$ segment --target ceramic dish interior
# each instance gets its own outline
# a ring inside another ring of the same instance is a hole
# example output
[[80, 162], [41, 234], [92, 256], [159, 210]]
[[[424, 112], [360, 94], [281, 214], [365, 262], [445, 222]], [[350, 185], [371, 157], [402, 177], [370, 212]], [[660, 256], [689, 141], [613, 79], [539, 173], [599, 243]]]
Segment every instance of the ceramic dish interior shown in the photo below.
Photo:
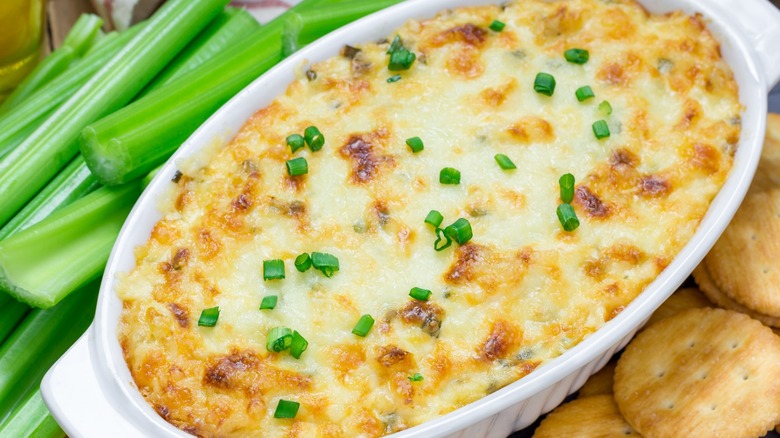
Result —
[[[561, 402], [566, 395], [577, 390], [589, 375], [603, 366], [612, 354], [624, 346], [652, 313], [689, 274], [715, 242], [728, 223], [745, 194], [756, 168], [764, 135], [767, 92], [780, 78], [780, 52], [773, 47], [780, 38], [780, 15], [767, 0], [639, 0], [652, 14], [681, 9], [688, 14], [701, 13], [721, 45], [723, 56], [733, 69], [744, 109], [741, 136], [732, 171], [694, 236], [662, 274], [619, 315], [575, 347], [516, 382], [477, 401], [439, 418], [399, 433], [396, 437], [473, 436], [504, 436], [512, 430], [526, 426]], [[344, 44], [375, 40], [385, 36], [410, 18], [427, 18], [446, 8], [494, 3], [498, 0], [409, 0], [338, 30], [292, 56], [246, 88], [206, 122], [180, 149], [151, 183], [131, 213], [115, 245], [102, 282], [95, 323], [86, 334], [48, 373], [42, 386], [44, 399], [58, 421], [70, 436], [139, 436], [184, 437], [188, 435], [165, 422], [145, 401], [135, 387], [117, 339], [117, 326], [122, 304], [114, 292], [117, 273], [131, 270], [135, 263], [134, 248], [147, 240], [152, 228], [161, 216], [157, 208], [157, 200], [176, 171], [176, 163], [216, 141], [227, 142], [255, 111], [268, 105], [294, 78], [294, 73], [304, 65], [326, 59], [337, 54]]]

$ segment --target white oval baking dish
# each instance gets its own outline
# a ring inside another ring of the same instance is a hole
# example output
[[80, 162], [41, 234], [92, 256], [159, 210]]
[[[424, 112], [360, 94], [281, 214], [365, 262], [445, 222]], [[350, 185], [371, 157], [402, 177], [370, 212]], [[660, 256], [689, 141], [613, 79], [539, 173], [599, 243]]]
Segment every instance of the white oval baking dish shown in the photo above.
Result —
[[[579, 388], [591, 374], [602, 367], [612, 355], [626, 344], [652, 313], [686, 278], [715, 242], [730, 220], [745, 194], [756, 168], [763, 142], [768, 91], [780, 78], [780, 13], [766, 0], [639, 0], [652, 13], [662, 13], [675, 10], [702, 14], [721, 45], [723, 55], [732, 68], [740, 89], [740, 100], [745, 106], [742, 121], [742, 132], [732, 172], [692, 239], [654, 282], [615, 318], [575, 347], [515, 383], [442, 417], [394, 435], [399, 438], [420, 437], [504, 437], [512, 431], [527, 426]], [[228, 141], [255, 111], [266, 106], [294, 79], [294, 72], [302, 63], [319, 61], [336, 55], [344, 44], [371, 41], [386, 36], [408, 19], [431, 17], [444, 8], [495, 3], [501, 0], [409, 0], [336, 31], [297, 53], [251, 84], [211, 117], [180, 149], [148, 187], [132, 211], [116, 242], [103, 278], [95, 321], [88, 331], [48, 372], [42, 384], [43, 396], [52, 413], [68, 435], [74, 437], [136, 436], [153, 437], [185, 437], [189, 436], [166, 422], [146, 403], [134, 385], [117, 340], [116, 331], [122, 304], [113, 291], [117, 272], [129, 271], [134, 265], [134, 248], [147, 240], [153, 226], [161, 216], [155, 204], [176, 171], [174, 162], [190, 155], [216, 140]]]

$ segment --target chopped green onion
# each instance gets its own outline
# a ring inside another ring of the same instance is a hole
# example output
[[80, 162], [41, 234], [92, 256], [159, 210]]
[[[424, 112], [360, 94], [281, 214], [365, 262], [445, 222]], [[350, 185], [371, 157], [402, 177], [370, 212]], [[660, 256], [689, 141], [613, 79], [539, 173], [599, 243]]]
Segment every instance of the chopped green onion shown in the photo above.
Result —
[[[435, 231], [437, 238], [434, 243], [434, 249], [437, 251], [441, 251], [447, 248], [452, 245], [452, 240], [445, 232], [445, 230], [437, 227]], [[446, 239], [445, 243], [440, 245], [443, 239]]]
[[352, 333], [359, 336], [364, 337], [368, 334], [374, 323], [374, 319], [368, 314], [363, 314], [357, 324], [356, 324], [352, 330]]
[[560, 177], [559, 181], [560, 191], [560, 195], [561, 201], [568, 204], [572, 202], [574, 195], [574, 189], [575, 179], [573, 175], [568, 173]]
[[503, 170], [509, 170], [516, 169], [516, 165], [509, 158], [509, 157], [503, 154], [497, 154], [493, 157], [498, 164]]
[[600, 120], [592, 124], [592, 129], [594, 134], [597, 139], [601, 139], [605, 138], [610, 137], [610, 133], [609, 128], [605, 120]]
[[316, 126], [310, 126], [305, 129], [304, 133], [304, 137], [305, 141], [308, 145], [312, 152], [315, 152], [321, 150], [324, 144], [325, 140], [323, 135]]
[[577, 64], [585, 64], [589, 59], [589, 52], [584, 49], [574, 48], [565, 50], [564, 55], [565, 59], [569, 62]]
[[292, 134], [285, 139], [287, 144], [291, 149], [292, 154], [305, 146], [305, 141], [304, 137], [299, 134]]
[[219, 317], [220, 310], [218, 306], [212, 308], [204, 309], [201, 314], [198, 321], [198, 326], [211, 327], [215, 326]]
[[301, 335], [296, 331], [294, 331], [292, 337], [290, 349], [290, 353], [295, 359], [299, 359], [303, 352], [307, 349], [308, 345], [308, 341]]
[[267, 333], [267, 350], [271, 352], [280, 352], [290, 348], [292, 343], [293, 333], [291, 329], [284, 327], [274, 327]]
[[591, 98], [595, 97], [595, 95], [591, 87], [589, 86], [585, 86], [578, 88], [575, 92], [576, 98], [581, 102]]
[[541, 72], [537, 74], [534, 83], [534, 90], [539, 93], [549, 96], [552, 96], [554, 92], [556, 84], [555, 78], [550, 74]]
[[398, 51], [403, 48], [402, 42], [400, 36], [401, 35], [396, 35], [391, 43], [390, 47], [386, 53], [389, 55]]
[[274, 309], [276, 305], [278, 300], [278, 296], [274, 295], [271, 295], [263, 297], [262, 302], [261, 300], [260, 310], [270, 310]]
[[413, 382], [419, 382], [423, 380], [423, 378], [422, 374], [418, 373], [416, 373], [412, 376], [408, 376], [408, 379]]
[[454, 168], [444, 167], [440, 172], [439, 180], [441, 184], [455, 185], [460, 184], [461, 176], [460, 171]]
[[452, 224], [444, 229], [444, 233], [459, 244], [462, 245], [469, 241], [473, 236], [472, 229], [470, 223], [466, 218], [460, 218]]
[[340, 267], [338, 258], [332, 255], [327, 253], [313, 252], [311, 255], [312, 266], [316, 269], [322, 272], [328, 278], [332, 277], [335, 272], [339, 270]]
[[296, 257], [294, 264], [296, 268], [299, 272], [304, 272], [308, 270], [312, 266], [312, 262], [311, 258], [308, 253], [303, 253]]
[[419, 137], [413, 137], [406, 140], [406, 144], [409, 146], [413, 153], [417, 153], [423, 150], [424, 149], [424, 145], [422, 141]]
[[613, 110], [611, 104], [607, 101], [605, 100], [600, 103], [598, 107], [599, 112], [606, 116], [612, 114]]
[[505, 23], [502, 22], [498, 20], [494, 20], [490, 25], [489, 28], [494, 31], [497, 32], [501, 32], [505, 27]]
[[410, 291], [409, 295], [413, 298], [423, 301], [427, 301], [430, 297], [432, 293], [430, 290], [420, 288], [416, 287], [413, 287]]
[[392, 76], [387, 79], [387, 83], [394, 83], [400, 81], [402, 78], [402, 76], [397, 74]]
[[299, 157], [286, 161], [287, 171], [290, 176], [299, 176], [304, 175], [308, 173], [308, 163], [304, 157]]
[[578, 228], [580, 224], [575, 212], [571, 204], [565, 203], [559, 205], [557, 209], [557, 215], [560, 222], [564, 230], [568, 232], [572, 232]]
[[390, 56], [390, 60], [388, 66], [388, 70], [395, 71], [408, 70], [416, 59], [416, 54], [404, 48], [394, 52]]
[[439, 227], [443, 221], [443, 215], [439, 211], [435, 210], [431, 210], [426, 217], [424, 222], [431, 225], [435, 228]]
[[280, 399], [274, 413], [274, 418], [285, 419], [290, 419], [295, 418], [300, 407], [300, 403], [297, 402]]
[[263, 276], [264, 280], [270, 280], [285, 279], [285, 272], [284, 261], [280, 259], [276, 259], [272, 260], [263, 260]]

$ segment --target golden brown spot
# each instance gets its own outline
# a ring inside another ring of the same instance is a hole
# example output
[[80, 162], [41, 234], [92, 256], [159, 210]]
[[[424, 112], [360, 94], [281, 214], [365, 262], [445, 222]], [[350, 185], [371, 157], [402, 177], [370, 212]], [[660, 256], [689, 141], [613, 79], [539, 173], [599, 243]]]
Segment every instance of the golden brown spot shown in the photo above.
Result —
[[515, 79], [511, 79], [510, 81], [503, 85], [496, 87], [484, 89], [480, 94], [480, 97], [483, 103], [489, 107], [493, 108], [502, 105], [505, 101], [510, 93], [517, 87], [517, 82]]
[[720, 152], [708, 144], [700, 143], [693, 144], [693, 155], [690, 159], [691, 164], [696, 168], [700, 169], [710, 174], [717, 172], [720, 168]]
[[619, 315], [625, 307], [621, 305], [615, 307], [609, 311], [605, 318], [605, 321], [609, 321]]
[[349, 372], [356, 369], [365, 362], [365, 351], [361, 345], [336, 345], [332, 347], [329, 347], [327, 356], [333, 365], [334, 370], [337, 374], [342, 381]]
[[609, 216], [610, 211], [609, 207], [595, 194], [585, 185], [580, 185], [575, 190], [575, 196], [574, 203], [582, 207], [591, 217], [602, 218]]
[[365, 183], [371, 181], [375, 177], [381, 166], [392, 166], [395, 164], [394, 159], [390, 156], [377, 154], [373, 143], [381, 133], [377, 134], [373, 133], [368, 135], [352, 135], [348, 140], [345, 145], [341, 147], [339, 151], [342, 157], [349, 158], [352, 163], [352, 173], [351, 178], [354, 183], [359, 184]]
[[618, 63], [609, 63], [600, 69], [597, 74], [597, 78], [611, 85], [625, 85], [626, 77], [622, 65]]
[[583, 269], [586, 275], [598, 281], [602, 280], [604, 278], [606, 271], [606, 267], [603, 260], [599, 258], [600, 259], [595, 259], [587, 260], [583, 265]]
[[150, 239], [157, 241], [161, 245], [171, 245], [174, 241], [180, 237], [181, 233], [179, 229], [170, 222], [165, 220], [162, 220], [156, 224], [152, 231]]
[[233, 212], [244, 212], [248, 210], [252, 205], [252, 201], [250, 195], [245, 191], [238, 195], [231, 203], [231, 208]]
[[188, 264], [190, 253], [186, 247], [178, 249], [171, 262], [171, 269], [176, 270], [180, 270]]
[[308, 389], [311, 384], [311, 378], [294, 372], [274, 367], [268, 364], [251, 351], [235, 349], [225, 356], [218, 356], [210, 360], [204, 372], [203, 380], [204, 384], [232, 390], [242, 390], [249, 394], [282, 388], [291, 389]]
[[376, 200], [372, 205], [373, 211], [380, 226], [385, 226], [389, 222], [390, 218], [390, 213], [388, 208], [385, 202], [381, 200]]
[[189, 326], [189, 313], [186, 308], [179, 305], [175, 303], [169, 303], [167, 307], [171, 312], [181, 328], [186, 328]]
[[700, 104], [696, 101], [692, 99], [686, 99], [684, 106], [684, 113], [681, 120], [675, 127], [676, 129], [681, 130], [685, 130], [693, 126], [696, 121], [701, 117], [702, 113], [702, 109]]
[[514, 324], [501, 320], [493, 323], [488, 337], [479, 348], [478, 352], [483, 360], [492, 361], [500, 358], [504, 358], [512, 351], [513, 347], [522, 341], [522, 333]]
[[296, 192], [300, 192], [305, 185], [306, 179], [306, 175], [292, 176], [288, 174], [285, 174], [284, 179], [284, 186]]
[[631, 264], [636, 265], [646, 260], [646, 256], [643, 251], [635, 246], [628, 244], [614, 244], [605, 251], [605, 255], [610, 258]]
[[629, 150], [624, 148], [620, 148], [613, 151], [612, 155], [610, 157], [609, 162], [610, 166], [615, 167], [621, 167], [626, 166], [631, 167], [635, 167], [639, 164], [640, 160], [638, 156]]
[[446, 280], [453, 283], [459, 283], [465, 281], [469, 281], [473, 279], [473, 267], [482, 261], [481, 251], [482, 247], [472, 243], [468, 243], [458, 247], [455, 251], [456, 260], [454, 264], [450, 269], [445, 276]]
[[648, 197], [650, 198], [668, 195], [671, 189], [670, 184], [667, 180], [659, 176], [653, 175], [648, 175], [641, 178], [639, 185], [639, 193], [644, 197]]
[[630, 16], [628, 16], [621, 8], [610, 8], [609, 10], [603, 11], [599, 14], [601, 18], [601, 24], [604, 30], [605, 36], [614, 39], [625, 39], [633, 35], [636, 31], [636, 26]]
[[220, 252], [221, 244], [219, 240], [213, 236], [208, 229], [201, 229], [198, 234], [198, 238], [196, 242], [199, 254], [199, 258], [205, 260], [211, 260]]
[[387, 368], [393, 367], [400, 364], [402, 365], [406, 362], [411, 359], [412, 354], [392, 344], [385, 346], [381, 346], [376, 349], [376, 359], [378, 363]]
[[552, 125], [546, 120], [542, 118], [533, 116], [529, 116], [521, 119], [508, 128], [507, 132], [513, 140], [517, 141], [523, 144], [536, 143], [548, 143], [554, 141], [556, 137]]
[[653, 261], [656, 267], [657, 273], [661, 272], [669, 265], [670, 261], [665, 257], [659, 256], [660, 257], [655, 257]]
[[456, 42], [460, 42], [472, 46], [480, 46], [486, 41], [487, 32], [483, 29], [471, 23], [466, 23], [468, 24], [459, 25], [444, 31], [438, 34], [431, 39], [431, 42], [434, 47], [440, 47], [444, 45]]
[[543, 30], [543, 36], [547, 38], [553, 38], [572, 33], [578, 31], [582, 26], [582, 15], [580, 10], [573, 10], [566, 5], [560, 5], [553, 14], [546, 16], [542, 18]]
[[424, 332], [434, 337], [438, 336], [443, 321], [444, 311], [440, 306], [426, 301], [412, 300], [400, 311], [400, 315], [403, 321], [409, 324], [419, 325]]
[[193, 192], [188, 190], [181, 190], [175, 200], [175, 208], [177, 212], [182, 212], [187, 205], [189, 205], [193, 198]]
[[468, 46], [463, 49], [451, 52], [450, 56], [446, 62], [448, 71], [454, 75], [460, 76], [466, 78], [474, 78], [480, 76], [484, 70], [484, 66], [481, 61], [480, 56], [480, 51], [474, 48]]

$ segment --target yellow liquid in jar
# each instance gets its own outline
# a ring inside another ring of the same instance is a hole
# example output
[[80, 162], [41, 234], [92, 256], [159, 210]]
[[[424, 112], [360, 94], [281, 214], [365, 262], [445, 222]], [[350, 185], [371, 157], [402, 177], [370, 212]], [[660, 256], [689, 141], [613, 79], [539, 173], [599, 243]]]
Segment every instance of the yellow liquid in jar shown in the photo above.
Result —
[[0, 102], [4, 99], [13, 89], [35, 66], [40, 58], [44, 40], [45, 18], [45, 0], [0, 0]]

